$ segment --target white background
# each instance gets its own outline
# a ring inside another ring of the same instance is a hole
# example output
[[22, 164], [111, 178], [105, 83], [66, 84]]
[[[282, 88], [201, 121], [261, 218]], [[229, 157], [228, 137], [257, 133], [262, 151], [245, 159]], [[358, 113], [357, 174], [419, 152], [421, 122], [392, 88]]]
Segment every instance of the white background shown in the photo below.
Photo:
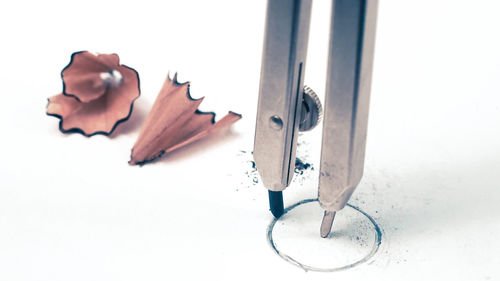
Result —
[[[382, 248], [371, 261], [350, 270], [334, 273], [306, 272], [280, 259], [269, 247], [265, 235], [271, 216], [267, 209], [267, 191], [259, 184], [249, 184], [250, 156], [239, 151], [252, 151], [266, 1], [49, 1], [3, 1], [0, 5], [0, 83], [1, 87], [0, 130], [0, 280], [10, 281], [23, 280], [71, 281], [84, 280], [182, 280], [198, 278], [220, 280], [287, 280], [291, 279], [332, 280], [444, 279], [499, 280], [500, 220], [500, 1], [425, 1], [380, 0], [365, 177], [350, 202], [374, 216], [384, 231]], [[131, 120], [121, 125], [113, 137], [97, 136], [88, 139], [78, 134], [64, 135], [58, 131], [56, 118], [45, 116], [46, 98], [61, 91], [60, 71], [69, 61], [70, 53], [80, 50], [118, 53], [123, 63], [136, 69], [140, 73], [142, 95], [136, 104]], [[180, 81], [190, 80], [193, 97], [207, 96], [199, 109], [217, 112], [219, 118], [230, 109], [244, 115], [229, 133], [201, 141], [143, 168], [127, 166], [130, 149], [168, 71], [179, 72]], [[320, 94], [324, 92], [330, 1], [316, 0], [313, 9], [306, 82]], [[290, 186], [284, 195], [287, 206], [316, 194], [320, 130], [307, 136], [298, 153], [310, 159], [316, 169], [306, 173], [304, 180]]]

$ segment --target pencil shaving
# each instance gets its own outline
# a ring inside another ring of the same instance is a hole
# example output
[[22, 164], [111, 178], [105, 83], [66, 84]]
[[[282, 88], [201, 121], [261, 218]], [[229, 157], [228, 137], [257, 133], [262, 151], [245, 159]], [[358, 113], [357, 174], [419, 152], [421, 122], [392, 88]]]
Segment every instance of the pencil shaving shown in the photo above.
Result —
[[230, 112], [219, 121], [215, 123], [215, 114], [203, 112], [197, 110], [204, 98], [194, 99], [190, 96], [189, 89], [189, 82], [183, 83], [177, 82], [177, 73], [172, 79], [168, 76], [142, 128], [139, 136], [132, 150], [131, 155], [130, 165], [143, 165], [165, 154], [173, 151], [219, 131], [227, 127], [241, 119], [241, 115], [233, 112]]
[[110, 135], [118, 124], [127, 120], [132, 111], [133, 102], [138, 98], [140, 94], [138, 73], [132, 68], [120, 64], [118, 54], [95, 54], [84, 51], [74, 53], [68, 66], [64, 68], [61, 75], [63, 80], [63, 92], [48, 99], [47, 114], [60, 119], [59, 129], [64, 133], [77, 132], [90, 136], [97, 134]]

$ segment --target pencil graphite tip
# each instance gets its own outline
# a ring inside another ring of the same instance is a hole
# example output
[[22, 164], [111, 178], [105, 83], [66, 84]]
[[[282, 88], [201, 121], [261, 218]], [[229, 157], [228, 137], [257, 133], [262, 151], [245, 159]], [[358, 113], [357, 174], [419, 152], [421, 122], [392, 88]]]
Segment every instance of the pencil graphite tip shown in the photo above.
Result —
[[269, 190], [268, 193], [270, 210], [273, 215], [275, 218], [279, 218], [283, 215], [284, 211], [284, 208], [282, 191], [273, 191]]

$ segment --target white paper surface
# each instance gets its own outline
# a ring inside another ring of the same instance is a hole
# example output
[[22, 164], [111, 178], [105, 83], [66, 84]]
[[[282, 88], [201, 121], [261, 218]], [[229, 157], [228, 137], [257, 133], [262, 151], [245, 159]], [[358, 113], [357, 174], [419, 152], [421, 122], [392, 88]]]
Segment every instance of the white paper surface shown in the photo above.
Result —
[[[12, 1], [0, 4], [2, 106], [0, 116], [2, 159], [0, 166], [0, 280], [76, 281], [83, 280], [368, 280], [499, 280], [500, 248], [500, 70], [498, 1], [386, 1], [380, 3], [365, 175], [350, 202], [372, 216], [383, 230], [381, 249], [368, 262], [343, 272], [327, 273], [307, 272], [281, 259], [268, 244], [265, 232], [272, 218], [267, 205], [267, 194], [251, 164], [265, 12], [265, 1]], [[69, 61], [70, 53], [81, 50], [119, 53], [121, 62], [139, 71], [142, 92], [130, 121], [119, 126], [114, 137], [96, 136], [87, 138], [77, 134], [65, 135], [59, 132], [57, 119], [45, 115], [46, 98], [61, 91], [60, 71]], [[203, 140], [143, 168], [128, 166], [130, 150], [168, 71], [179, 72], [179, 80], [190, 80], [192, 97], [206, 96], [200, 110], [217, 112], [220, 119], [229, 109], [244, 115], [242, 120], [235, 124], [231, 133]], [[325, 86], [329, 1], [317, 0], [314, 5], [305, 83], [322, 96]], [[321, 131], [302, 135], [297, 154], [315, 167], [298, 176], [284, 194], [286, 206], [316, 195]], [[291, 251], [312, 262], [319, 257], [299, 247], [313, 242], [299, 238]], [[305, 231], [319, 231], [320, 217], [304, 226]], [[278, 241], [283, 247], [294, 246], [292, 229], [285, 240]], [[341, 246], [346, 258], [363, 249]], [[295, 220], [303, 219], [307, 212], [297, 212]], [[349, 230], [348, 219], [342, 223]]]

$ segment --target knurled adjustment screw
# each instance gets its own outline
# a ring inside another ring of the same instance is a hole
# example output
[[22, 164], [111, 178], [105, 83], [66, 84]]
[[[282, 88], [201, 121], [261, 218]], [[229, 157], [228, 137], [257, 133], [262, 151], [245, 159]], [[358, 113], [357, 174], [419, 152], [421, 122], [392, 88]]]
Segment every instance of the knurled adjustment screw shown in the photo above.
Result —
[[299, 131], [307, 131], [311, 130], [319, 124], [322, 118], [322, 105], [319, 98], [313, 90], [307, 86], [304, 86], [303, 93], [303, 98], [301, 111], [301, 115], [299, 127]]

